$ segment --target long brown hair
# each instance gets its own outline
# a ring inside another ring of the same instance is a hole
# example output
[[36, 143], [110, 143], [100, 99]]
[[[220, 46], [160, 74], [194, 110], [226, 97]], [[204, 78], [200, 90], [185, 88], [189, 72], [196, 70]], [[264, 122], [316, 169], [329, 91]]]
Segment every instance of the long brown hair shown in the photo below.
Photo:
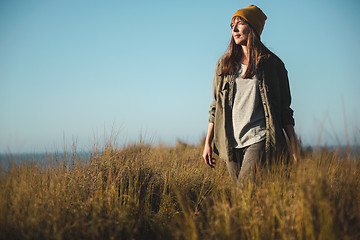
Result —
[[[267, 55], [274, 55], [260, 40], [260, 38], [255, 32], [251, 25], [242, 18], [239, 19], [244, 22], [245, 22], [249, 25], [250, 29], [249, 36], [248, 34], [247, 48], [249, 52], [249, 62], [246, 70], [242, 77], [245, 78], [252, 78], [256, 73], [256, 72], [260, 58]], [[224, 76], [234, 74], [238, 69], [238, 65], [243, 54], [241, 46], [236, 44], [234, 39], [232, 35], [228, 49], [227, 53], [224, 55], [222, 63], [222, 71], [220, 76]], [[233, 21], [237, 18], [235, 17], [231, 20]]]

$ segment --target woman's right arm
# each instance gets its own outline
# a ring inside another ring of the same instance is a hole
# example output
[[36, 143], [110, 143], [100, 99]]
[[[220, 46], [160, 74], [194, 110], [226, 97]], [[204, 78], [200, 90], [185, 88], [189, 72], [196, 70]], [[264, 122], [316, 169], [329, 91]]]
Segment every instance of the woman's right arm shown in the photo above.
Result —
[[208, 126], [208, 129], [205, 141], [205, 144], [203, 154], [202, 156], [205, 162], [209, 167], [214, 168], [215, 164], [212, 160], [212, 149], [211, 144], [213, 139], [214, 133], [214, 125], [211, 121]]
[[217, 96], [218, 88], [217, 90], [218, 83], [217, 81], [219, 77], [219, 71], [221, 63], [221, 58], [217, 63], [213, 80], [213, 100], [210, 106], [210, 108], [209, 115], [210, 113], [208, 129], [205, 141], [204, 151], [202, 156], [205, 162], [209, 167], [214, 168], [216, 163], [212, 161], [212, 149], [211, 145], [213, 140], [214, 134], [214, 130], [215, 114], [216, 108]]

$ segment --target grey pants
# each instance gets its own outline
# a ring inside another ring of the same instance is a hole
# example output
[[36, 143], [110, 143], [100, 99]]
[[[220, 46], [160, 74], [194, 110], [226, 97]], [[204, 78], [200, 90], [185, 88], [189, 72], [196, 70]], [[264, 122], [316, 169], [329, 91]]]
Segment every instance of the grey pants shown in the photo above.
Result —
[[255, 171], [255, 166], [264, 163], [265, 159], [265, 140], [262, 141], [243, 148], [233, 148], [233, 154], [234, 158], [233, 161], [227, 161], [227, 167], [230, 175], [235, 184], [243, 183], [251, 174], [254, 169]]

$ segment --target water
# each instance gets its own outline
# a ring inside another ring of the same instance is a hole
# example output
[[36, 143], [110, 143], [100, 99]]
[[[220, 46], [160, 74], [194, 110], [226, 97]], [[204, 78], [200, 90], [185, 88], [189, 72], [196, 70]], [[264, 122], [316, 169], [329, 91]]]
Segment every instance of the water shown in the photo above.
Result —
[[30, 153], [10, 154], [6, 154], [0, 153], [1, 173], [3, 173], [11, 168], [12, 165], [20, 165], [18, 164], [25, 165], [34, 164], [42, 168], [47, 167], [51, 164], [51, 165], [56, 166], [59, 164], [71, 167], [74, 161], [82, 160], [83, 161], [87, 161], [90, 153], [88, 152], [82, 152], [74, 154], [72, 153]]

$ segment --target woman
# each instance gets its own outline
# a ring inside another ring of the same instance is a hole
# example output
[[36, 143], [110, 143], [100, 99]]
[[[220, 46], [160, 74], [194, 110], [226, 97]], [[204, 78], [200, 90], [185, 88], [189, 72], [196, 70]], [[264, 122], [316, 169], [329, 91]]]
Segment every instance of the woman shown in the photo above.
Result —
[[273, 160], [286, 159], [289, 153], [284, 130], [291, 144], [291, 157], [296, 163], [297, 139], [294, 130], [294, 124], [293, 111], [290, 107], [291, 99], [287, 72], [283, 63], [279, 58], [263, 45], [260, 38], [267, 17], [260, 8], [251, 5], [235, 12], [231, 19], [232, 36], [228, 52], [218, 61], [213, 82], [213, 99], [210, 109], [209, 123], [203, 155], [206, 164], [211, 167], [215, 167], [212, 158], [212, 140], [214, 144], [214, 152], [226, 161], [230, 175], [236, 183], [243, 180], [254, 168], [257, 163], [268, 164]]

